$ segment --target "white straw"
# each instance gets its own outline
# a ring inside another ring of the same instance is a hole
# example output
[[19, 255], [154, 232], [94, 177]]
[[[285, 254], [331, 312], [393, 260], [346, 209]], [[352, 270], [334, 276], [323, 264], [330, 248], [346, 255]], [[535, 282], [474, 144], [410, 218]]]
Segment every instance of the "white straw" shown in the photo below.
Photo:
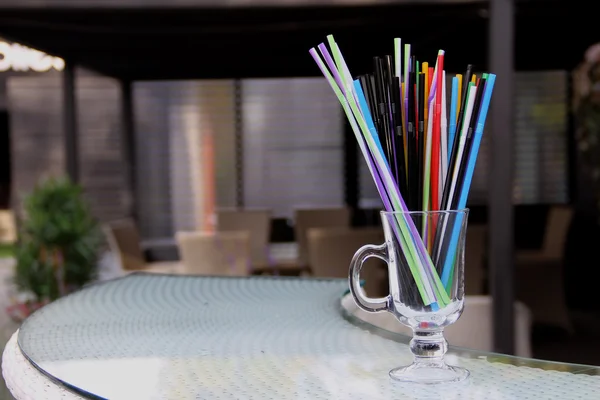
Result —
[[399, 38], [395, 38], [394, 41], [394, 45], [395, 49], [394, 53], [395, 59], [394, 58], [395, 73], [395, 77], [401, 78], [401, 60], [402, 60], [401, 56], [402, 52], [401, 47], [401, 39]]
[[[442, 179], [439, 179], [439, 193], [443, 193], [443, 187], [446, 179], [448, 167], [448, 142], [447, 117], [446, 84], [446, 73], [447, 72], [443, 71], [442, 90], [442, 111], [440, 128], [441, 132], [441, 161], [440, 159], [441, 174], [440, 175]], [[438, 207], [440, 206], [438, 203]], [[441, 203], [441, 197], [440, 200]]]

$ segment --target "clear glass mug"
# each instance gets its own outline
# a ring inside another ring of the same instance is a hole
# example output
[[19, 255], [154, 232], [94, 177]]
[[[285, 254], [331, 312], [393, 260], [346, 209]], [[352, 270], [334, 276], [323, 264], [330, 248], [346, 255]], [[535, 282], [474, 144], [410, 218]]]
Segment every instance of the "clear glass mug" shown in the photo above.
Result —
[[[358, 307], [368, 312], [388, 312], [394, 315], [400, 322], [414, 330], [410, 346], [415, 359], [411, 365], [390, 370], [390, 375], [394, 380], [430, 384], [462, 381], [469, 376], [468, 370], [459, 367], [449, 366], [443, 361], [447, 348], [447, 343], [443, 335], [444, 328], [458, 320], [464, 306], [464, 254], [468, 209], [460, 210], [421, 212], [381, 212], [386, 243], [379, 245], [366, 245], [358, 250], [351, 261], [349, 277], [350, 290]], [[360, 286], [360, 271], [365, 261], [372, 256], [381, 259], [388, 264], [390, 294], [382, 298], [368, 298]]]

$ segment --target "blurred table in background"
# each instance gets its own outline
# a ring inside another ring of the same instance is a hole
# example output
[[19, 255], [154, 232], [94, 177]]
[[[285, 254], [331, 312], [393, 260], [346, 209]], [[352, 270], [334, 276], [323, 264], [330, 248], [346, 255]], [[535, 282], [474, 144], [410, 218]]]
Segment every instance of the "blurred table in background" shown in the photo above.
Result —
[[306, 264], [299, 261], [299, 247], [297, 242], [284, 242], [282, 243], [270, 243], [268, 251], [269, 255], [268, 259], [269, 261], [268, 265], [254, 265], [252, 270], [254, 275], [261, 275], [263, 274], [289, 276], [298, 276], [304, 273], [310, 273], [310, 267]]
[[[299, 261], [299, 247], [297, 242], [280, 242], [269, 244], [267, 249], [268, 257], [268, 263], [263, 265], [252, 265], [252, 274], [257, 275], [265, 274], [270, 275], [295, 276], [310, 272], [309, 266]], [[174, 238], [158, 238], [160, 239], [145, 240], [140, 243], [143, 249], [152, 249], [152, 254], [158, 254], [159, 249], [173, 249], [175, 252], [175, 257], [170, 257], [167, 259], [174, 259], [178, 258], [177, 251], [177, 244]], [[163, 273], [171, 273], [174, 271], [164, 270]]]

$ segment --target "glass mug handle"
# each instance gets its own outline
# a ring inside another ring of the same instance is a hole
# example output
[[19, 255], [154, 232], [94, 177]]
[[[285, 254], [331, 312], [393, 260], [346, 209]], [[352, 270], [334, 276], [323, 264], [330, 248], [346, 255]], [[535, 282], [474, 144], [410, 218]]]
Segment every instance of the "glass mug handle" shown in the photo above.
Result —
[[369, 312], [390, 311], [390, 305], [391, 295], [385, 297], [377, 298], [371, 298], [365, 295], [360, 285], [360, 273], [365, 261], [370, 258], [375, 257], [389, 263], [387, 247], [385, 243], [381, 245], [366, 245], [360, 248], [355, 254], [350, 264], [349, 279], [349, 284], [351, 293], [359, 308]]

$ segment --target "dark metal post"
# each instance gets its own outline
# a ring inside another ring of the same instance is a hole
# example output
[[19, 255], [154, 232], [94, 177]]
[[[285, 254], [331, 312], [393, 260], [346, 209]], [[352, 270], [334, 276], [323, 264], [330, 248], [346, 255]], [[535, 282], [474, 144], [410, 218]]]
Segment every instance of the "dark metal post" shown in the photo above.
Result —
[[66, 171], [71, 180], [77, 183], [79, 180], [79, 165], [78, 142], [77, 110], [76, 103], [75, 71], [75, 67], [71, 62], [66, 62], [63, 74], [63, 110], [65, 141], [65, 151]]
[[514, 354], [514, 309], [513, 305], [515, 297], [514, 282], [514, 245], [512, 193], [513, 189], [513, 174], [514, 98], [513, 94], [514, 78], [514, 0], [490, 0], [489, 42], [490, 54], [490, 71], [496, 74], [497, 78], [491, 108], [492, 143], [489, 194], [489, 223], [490, 229], [489, 256], [491, 279], [491, 291], [493, 298], [494, 346], [496, 352], [507, 354]]
[[129, 206], [129, 213], [132, 218], [136, 219], [137, 215], [135, 204], [136, 204], [136, 158], [135, 135], [134, 109], [132, 89], [132, 82], [128, 80], [121, 82], [122, 116], [123, 160], [126, 167], [126, 172], [128, 188]]
[[235, 160], [236, 182], [236, 207], [240, 208], [244, 208], [244, 156], [243, 133], [243, 127], [242, 82], [240, 79], [234, 79], [235, 121]]
[[343, 166], [344, 176], [344, 202], [346, 206], [352, 210], [352, 218], [351, 222], [353, 226], [360, 225], [363, 216], [359, 212], [360, 193], [359, 172], [359, 158], [360, 156], [358, 146], [352, 130], [343, 113], [340, 117], [343, 119], [343, 148], [344, 162]]

